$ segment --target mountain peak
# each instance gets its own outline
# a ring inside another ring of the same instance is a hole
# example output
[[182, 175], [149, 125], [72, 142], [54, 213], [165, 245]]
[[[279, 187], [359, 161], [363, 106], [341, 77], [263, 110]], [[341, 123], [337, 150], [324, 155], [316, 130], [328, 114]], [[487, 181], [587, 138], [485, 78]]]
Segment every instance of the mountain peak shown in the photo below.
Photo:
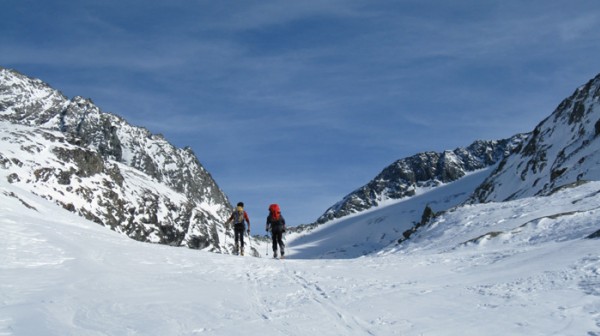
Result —
[[467, 174], [493, 165], [511, 152], [514, 148], [518, 147], [528, 135], [520, 134], [508, 139], [492, 141], [477, 140], [465, 148], [457, 148], [453, 150], [447, 150], [440, 153], [431, 151], [419, 153], [410, 157], [398, 160], [387, 167], [370, 182], [349, 194], [341, 201], [332, 206], [317, 220], [319, 224], [376, 207], [389, 200], [398, 200], [416, 195], [417, 190], [433, 188], [461, 178]]
[[600, 135], [600, 74], [575, 91], [570, 97], [563, 100], [551, 115], [536, 126], [531, 135], [512, 155], [505, 158], [491, 175], [475, 192], [473, 200], [478, 202], [501, 201], [536, 195], [547, 195], [560, 186], [569, 184], [582, 180], [600, 180], [600, 169], [598, 165], [600, 161], [600, 141], [598, 135]]
[[[18, 166], [10, 163], [25, 155], [18, 146], [0, 154], [7, 166], [3, 173], [13, 176], [12, 181], [96, 222], [139, 240], [223, 251], [227, 249], [219, 238], [225, 231], [222, 225], [232, 207], [227, 197], [200, 163], [190, 148], [180, 149], [173, 146], [161, 135], [155, 135], [146, 129], [132, 126], [119, 116], [103, 112], [90, 99], [79, 96], [70, 99], [40, 80], [27, 77], [15, 71], [0, 67], [0, 129], [5, 129], [7, 143], [29, 142], [36, 138], [42, 145], [41, 152], [48, 152], [50, 157], [44, 162], [38, 162], [35, 157], [31, 157], [32, 162]], [[17, 134], [8, 131], [13, 125], [21, 125], [32, 129], [23, 129]], [[72, 202], [71, 199], [85, 199], [87, 202]]]

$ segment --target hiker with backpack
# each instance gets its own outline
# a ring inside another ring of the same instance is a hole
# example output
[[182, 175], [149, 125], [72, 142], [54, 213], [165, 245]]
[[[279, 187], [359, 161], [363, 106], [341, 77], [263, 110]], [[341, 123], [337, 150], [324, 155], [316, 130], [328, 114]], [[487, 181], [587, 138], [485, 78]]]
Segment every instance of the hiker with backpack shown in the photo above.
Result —
[[284, 258], [285, 252], [285, 246], [283, 240], [283, 234], [286, 230], [285, 220], [281, 214], [279, 206], [276, 204], [271, 204], [269, 207], [269, 215], [266, 222], [266, 232], [271, 231], [272, 238], [273, 256], [275, 259], [278, 256], [277, 251], [279, 247], [281, 254], [281, 258]]
[[247, 231], [248, 236], [250, 236], [250, 221], [247, 213], [244, 209], [244, 202], [239, 202], [230, 217], [226, 222], [226, 226], [233, 221], [233, 225], [235, 241], [235, 253], [238, 254], [244, 255], [244, 240], [245, 222], [248, 226]]

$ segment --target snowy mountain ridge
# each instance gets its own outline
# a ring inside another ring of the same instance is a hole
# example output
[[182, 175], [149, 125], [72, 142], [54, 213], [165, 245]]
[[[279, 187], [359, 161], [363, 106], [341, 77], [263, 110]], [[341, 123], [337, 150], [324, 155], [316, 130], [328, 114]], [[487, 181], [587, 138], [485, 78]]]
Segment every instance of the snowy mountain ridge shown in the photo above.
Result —
[[[310, 231], [287, 235], [287, 260], [231, 256], [207, 251], [227, 252], [223, 229], [218, 223], [229, 206], [201, 193], [190, 192], [183, 176], [197, 172], [182, 170], [180, 162], [195, 166], [191, 151], [173, 149], [165, 140], [98, 111], [90, 101], [79, 98], [68, 100], [39, 81], [0, 71], [0, 156], [0, 226], [5, 234], [0, 241], [0, 335], [237, 335], [242, 331], [249, 334], [306, 335], [600, 335], [600, 255], [597, 248], [600, 235], [600, 181], [596, 178], [599, 113], [596, 84], [584, 86], [564, 108], [540, 124], [533, 133], [516, 140], [514, 150], [495, 157], [501, 161], [442, 180], [439, 173], [417, 185], [409, 197], [379, 197], [377, 205], [312, 227]], [[203, 251], [140, 243], [101, 227], [97, 223], [139, 240], [203, 248]], [[256, 255], [271, 246], [253, 237], [247, 242]], [[459, 166], [466, 163], [447, 153], [446, 157]], [[209, 182], [203, 191], [221, 192]], [[412, 230], [409, 238], [397, 244], [407, 230]], [[435, 211], [424, 217], [427, 206]], [[428, 153], [418, 158], [437, 157]]]
[[519, 134], [510, 138], [496, 141], [487, 141], [479, 140], [464, 148], [458, 148], [452, 151], [448, 150], [441, 153], [431, 152], [420, 153], [407, 158], [400, 159], [388, 166], [370, 182], [344, 197], [343, 200], [333, 205], [315, 222], [321, 224], [334, 219], [344, 217], [354, 213], [359, 213], [374, 207], [377, 207], [389, 201], [398, 200], [415, 196], [420, 188], [434, 188], [459, 179], [472, 172], [492, 166], [498, 162], [521, 144], [529, 136], [525, 134]]
[[505, 158], [485, 182], [476, 190], [472, 201], [480, 202], [501, 201], [536, 195], [547, 195], [557, 188], [577, 181], [600, 180], [600, 74], [579, 88], [568, 98], [562, 101], [551, 115], [536, 126], [530, 138], [515, 150], [513, 154]]
[[40, 80], [30, 78], [11, 70], [0, 68], [0, 133], [3, 139], [3, 147], [0, 152], [1, 174], [10, 181], [52, 201], [97, 223], [123, 233], [137, 240], [226, 252], [227, 248], [222, 242], [224, 231], [222, 225], [232, 207], [226, 196], [189, 148], [177, 149], [160, 136], [151, 134], [148, 130], [132, 126], [118, 116], [103, 112], [88, 99], [77, 97], [70, 100]]
[[[222, 225], [230, 210], [229, 201], [189, 148], [177, 149], [160, 136], [130, 125], [118, 116], [102, 112], [89, 100], [77, 97], [70, 100], [41, 81], [24, 76], [14, 71], [0, 68], [0, 133], [6, 145], [0, 152], [0, 170], [7, 180], [102, 225], [142, 241], [227, 252], [226, 233]], [[313, 225], [295, 230], [288, 239], [299, 246], [313, 246], [327, 240], [319, 249], [298, 253], [299, 258], [351, 258], [380, 251], [411, 235], [425, 223], [422, 210], [430, 207], [437, 214], [462, 204], [506, 200], [535, 195], [547, 195], [558, 187], [579, 181], [598, 180], [598, 136], [600, 132], [599, 83], [598, 77], [580, 88], [532, 132], [497, 141], [476, 141], [467, 147], [439, 153], [425, 152], [394, 162], [368, 184], [358, 189], [330, 208]], [[260, 255], [257, 248], [262, 242], [258, 238], [251, 254]]]
[[496, 141], [476, 141], [467, 147], [439, 153], [433, 152], [424, 152], [397, 161], [387, 167], [370, 182], [347, 195], [339, 202], [330, 207], [315, 223], [320, 224], [355, 213], [359, 213], [387, 202], [414, 196], [419, 188], [430, 188], [460, 179], [470, 172], [489, 167], [496, 168], [481, 186], [477, 187], [474, 196], [470, 198], [470, 202], [502, 201], [526, 196], [547, 194], [557, 187], [579, 180], [600, 180], [599, 156], [600, 146], [597, 142], [600, 131], [600, 74], [598, 76], [576, 90], [572, 96], [564, 100], [549, 117], [544, 120], [531, 133], [519, 134], [507, 139]]
[[[572, 96], [564, 100], [551, 115], [539, 124], [532, 133], [520, 134], [499, 142], [477, 141], [467, 148], [441, 153], [423, 153], [397, 161], [386, 168], [368, 184], [358, 189], [327, 210], [316, 223], [299, 228], [295, 244], [312, 247], [325, 240], [330, 245], [319, 247], [318, 252], [305, 250], [304, 255], [311, 258], [336, 258], [357, 257], [383, 250], [400, 242], [407, 243], [419, 231], [427, 232], [428, 225], [436, 225], [445, 211], [453, 211], [467, 204], [494, 202], [494, 206], [504, 206], [500, 202], [535, 196], [548, 196], [560, 189], [600, 179], [600, 75], [576, 90]], [[498, 233], [488, 233], [493, 236]]]

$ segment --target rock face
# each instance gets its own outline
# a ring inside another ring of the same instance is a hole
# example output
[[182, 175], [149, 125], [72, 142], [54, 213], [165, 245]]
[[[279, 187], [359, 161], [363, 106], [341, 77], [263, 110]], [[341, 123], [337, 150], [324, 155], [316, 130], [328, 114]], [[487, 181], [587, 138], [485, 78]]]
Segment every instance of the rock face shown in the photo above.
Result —
[[3, 142], [13, 150], [0, 152], [0, 167], [9, 182], [26, 188], [104, 226], [125, 234], [137, 240], [218, 251], [224, 251], [225, 247], [219, 238], [223, 233], [223, 223], [232, 208], [229, 200], [200, 162], [190, 148], [177, 149], [161, 136], [152, 134], [148, 130], [132, 126], [116, 115], [102, 112], [91, 100], [80, 97], [69, 99], [40, 80], [29, 78], [14, 71], [0, 68], [0, 118]]
[[544, 120], [530, 133], [516, 135], [506, 140], [494, 141], [477, 141], [467, 147], [441, 153], [427, 152], [399, 160], [386, 168], [369, 183], [346, 196], [343, 200], [330, 207], [311, 227], [377, 206], [388, 200], [395, 200], [413, 196], [421, 188], [434, 188], [441, 184], [459, 179], [470, 172], [487, 167], [495, 167], [485, 181], [474, 190], [467, 203], [487, 202], [494, 201], [498, 202], [538, 195], [548, 195], [559, 188], [592, 180], [600, 180], [600, 74], [574, 92], [572, 96], [564, 100], [549, 117]]
[[509, 139], [494, 141], [477, 141], [465, 148], [459, 148], [452, 151], [446, 151], [442, 153], [430, 152], [421, 153], [410, 157], [399, 160], [387, 167], [371, 181], [348, 195], [341, 201], [332, 206], [318, 219], [316, 223], [324, 223], [330, 220], [343, 217], [353, 213], [357, 213], [379, 205], [386, 200], [395, 200], [413, 196], [419, 188], [433, 188], [442, 184], [454, 181], [461, 178], [470, 172], [489, 167], [497, 163], [514, 149], [520, 145], [527, 135], [517, 135]]
[[488, 178], [474, 193], [471, 202], [479, 202], [502, 201], [537, 195], [546, 195], [563, 186], [588, 180], [600, 180], [600, 74], [586, 84], [575, 91], [572, 96], [561, 102], [554, 112], [537, 126], [528, 138], [513, 154], [505, 158]]

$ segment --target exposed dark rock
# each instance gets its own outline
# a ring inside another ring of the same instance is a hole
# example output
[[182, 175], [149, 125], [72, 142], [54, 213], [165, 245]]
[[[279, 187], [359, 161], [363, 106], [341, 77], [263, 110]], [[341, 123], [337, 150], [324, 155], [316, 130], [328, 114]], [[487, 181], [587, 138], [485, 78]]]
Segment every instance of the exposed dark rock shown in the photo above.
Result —
[[442, 153], [430, 152], [421, 153], [395, 162], [386, 168], [369, 183], [348, 195], [340, 202], [331, 207], [318, 219], [316, 223], [324, 223], [330, 220], [366, 210], [372, 207], [379, 205], [382, 200], [391, 199], [399, 199], [414, 196], [416, 188], [423, 187], [433, 187], [459, 179], [471, 172], [494, 165], [520, 145], [527, 136], [519, 134], [509, 139], [497, 141], [476, 141], [466, 148], [458, 148], [453, 151], [446, 151]]
[[[31, 167], [30, 176], [22, 176], [12, 173], [7, 175], [10, 183], [36, 184], [36, 193], [88, 219], [139, 240], [195, 248], [206, 248], [212, 251], [224, 251], [223, 246], [218, 237], [231, 206], [226, 196], [189, 148], [179, 149], [174, 147], [161, 135], [154, 135], [144, 128], [134, 127], [116, 115], [102, 112], [91, 100], [80, 97], [69, 99], [43, 82], [0, 67], [0, 93], [3, 97], [0, 107], [0, 121], [31, 127], [13, 132], [4, 141], [20, 141], [20, 151], [33, 155], [46, 151], [55, 156], [50, 162], [21, 162], [18, 155], [0, 154], [0, 169], [10, 169], [13, 165]], [[146, 184], [161, 184], [174, 191], [169, 196], [155, 189], [145, 188]], [[33, 141], [37, 136], [46, 141]], [[83, 202], [72, 202], [73, 197]], [[44, 143], [53, 144], [48, 149]]]
[[412, 228], [403, 232], [403, 237], [398, 240], [399, 244], [407, 240], [416, 232], [421, 228], [431, 223], [435, 218], [436, 214], [428, 204], [424, 209], [421, 218], [420, 222], [416, 223]]
[[589, 239], [596, 239], [600, 238], [600, 230], [597, 231], [587, 237]]
[[[525, 146], [521, 148], [516, 148], [513, 154], [504, 158], [498, 166], [474, 193], [470, 202], [479, 202], [502, 201], [537, 195], [547, 195], [557, 188], [563, 185], [568, 185], [579, 180], [596, 179], [595, 169], [591, 163], [598, 159], [589, 160], [597, 151], [600, 146], [598, 135], [600, 131], [600, 74], [578, 89], [568, 98], [562, 101], [550, 116], [537, 125], [527, 141]], [[519, 176], [519, 183], [515, 183], [513, 176]]]

